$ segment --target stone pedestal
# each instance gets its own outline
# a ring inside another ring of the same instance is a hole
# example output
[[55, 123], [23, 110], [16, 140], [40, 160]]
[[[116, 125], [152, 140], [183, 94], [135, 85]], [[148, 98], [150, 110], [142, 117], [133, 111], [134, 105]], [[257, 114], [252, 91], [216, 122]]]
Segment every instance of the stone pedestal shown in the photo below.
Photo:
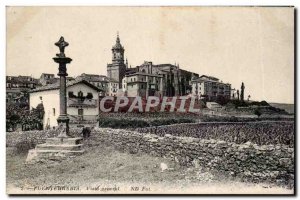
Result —
[[49, 160], [58, 161], [74, 156], [83, 154], [84, 150], [82, 149], [83, 145], [82, 143], [83, 139], [81, 138], [48, 138], [44, 144], [38, 144], [35, 149], [29, 150], [28, 156], [27, 157], [26, 162], [34, 163], [35, 162], [41, 162]]
[[61, 130], [58, 136], [56, 137], [61, 138], [66, 138], [70, 137], [69, 134], [69, 119], [67, 115], [60, 115], [57, 120], [58, 124], [58, 126], [59, 126]]

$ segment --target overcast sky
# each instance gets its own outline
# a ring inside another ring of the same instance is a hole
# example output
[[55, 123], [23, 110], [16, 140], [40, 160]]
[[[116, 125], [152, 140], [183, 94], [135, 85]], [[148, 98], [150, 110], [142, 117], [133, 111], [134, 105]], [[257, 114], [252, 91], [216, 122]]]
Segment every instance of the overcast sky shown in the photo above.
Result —
[[25, 7], [7, 7], [7, 75], [31, 75], [37, 78], [43, 73], [58, 73], [58, 66], [52, 59], [59, 50], [54, 44], [63, 35], [69, 44], [64, 53], [74, 60], [68, 67], [69, 76], [76, 76], [82, 73], [89, 73], [106, 75], [106, 65], [111, 62], [111, 47], [115, 42], [117, 31], [119, 32], [121, 43], [125, 48], [125, 55], [132, 66], [140, 65], [145, 61], [151, 61], [155, 64], [169, 63], [173, 64], [178, 63], [182, 69], [202, 74], [214, 76], [232, 84], [232, 88], [240, 88], [241, 82], [245, 82], [245, 96], [251, 95], [253, 100], [266, 100], [270, 102], [294, 103], [294, 12], [293, 8], [287, 8], [224, 7], [137, 7]]

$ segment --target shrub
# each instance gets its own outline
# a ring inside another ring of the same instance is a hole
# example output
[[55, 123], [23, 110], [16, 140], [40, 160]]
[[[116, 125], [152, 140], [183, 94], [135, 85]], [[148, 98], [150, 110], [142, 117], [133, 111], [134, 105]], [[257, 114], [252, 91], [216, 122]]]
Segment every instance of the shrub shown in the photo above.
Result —
[[120, 128], [129, 128], [144, 127], [148, 127], [149, 125], [149, 123], [143, 120], [137, 120], [123, 119], [105, 118], [100, 118], [99, 121], [99, 127], [103, 127]]
[[148, 120], [148, 121], [144, 119], [125, 119], [107, 118], [99, 118], [99, 127], [103, 127], [120, 128], [140, 128], [154, 126], [168, 125], [180, 123], [191, 123], [195, 122], [195, 120], [186, 118], [180, 118], [160, 119]]
[[227, 103], [230, 103], [232, 105], [233, 104], [235, 108], [240, 107], [248, 107], [248, 105], [245, 101], [235, 100], [231, 100]]
[[254, 112], [254, 114], [258, 116], [259, 117], [260, 117], [262, 113], [261, 112], [259, 109], [256, 109]]

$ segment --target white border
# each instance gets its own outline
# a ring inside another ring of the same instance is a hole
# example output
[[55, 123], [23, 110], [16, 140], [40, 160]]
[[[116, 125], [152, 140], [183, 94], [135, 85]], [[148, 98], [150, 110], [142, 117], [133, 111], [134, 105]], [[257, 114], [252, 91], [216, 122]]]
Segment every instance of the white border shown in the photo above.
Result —
[[[0, 125], [1, 123], [0, 144], [1, 149], [0, 154], [1, 161], [0, 180], [0, 199], [2, 200], [10, 198], [6, 194], [6, 179], [5, 140], [5, 84], [5, 74], [6, 64], [5, 59], [6, 47], [6, 14], [5, 7], [8, 6], [79, 6], [107, 6], [111, 5], [128, 6], [177, 6], [181, 5], [190, 6], [290, 6], [292, 5], [298, 8], [298, 15], [297, 26], [298, 28], [300, 1], [298, 0], [281, 0], [263, 1], [255, 0], [251, 1], [241, 0], [207, 0], [203, 1], [191, 0], [150, 0], [146, 1], [128, 0], [104, 0], [100, 1], [88, 0], [74, 0], [70, 1], [54, 0], [2, 0], [0, 3], [0, 15], [1, 19], [0, 24], [0, 44], [2, 44], [0, 56], [1, 65], [0, 70], [1, 75], [0, 78], [0, 91], [3, 95], [0, 99], [1, 108], [2, 108]], [[64, 199], [68, 197], [54, 197], [58, 199]], [[299, 146], [299, 134], [297, 137], [297, 143]], [[225, 197], [213, 197], [217, 199], [222, 199]], [[297, 151], [297, 162], [299, 159], [299, 154]], [[41, 199], [46, 197], [37, 197], [34, 199]], [[299, 88], [297, 84], [297, 92], [299, 95]], [[82, 196], [77, 198], [82, 199], [87, 197]], [[263, 199], [263, 197], [254, 197], [257, 199]], [[299, 50], [296, 55], [299, 59]], [[299, 125], [299, 117], [297, 120], [297, 125]], [[298, 69], [297, 77], [299, 77], [299, 71]], [[199, 197], [202, 198], [212, 198], [210, 197]], [[176, 197], [172, 197], [172, 199], [176, 199]], [[298, 162], [297, 165], [299, 169]], [[297, 192], [299, 192], [297, 187]]]

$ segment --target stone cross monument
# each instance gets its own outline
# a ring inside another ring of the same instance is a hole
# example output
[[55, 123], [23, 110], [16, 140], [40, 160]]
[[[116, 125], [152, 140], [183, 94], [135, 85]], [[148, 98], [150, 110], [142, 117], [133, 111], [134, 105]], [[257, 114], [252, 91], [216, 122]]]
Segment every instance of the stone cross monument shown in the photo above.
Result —
[[59, 64], [59, 69], [58, 76], [60, 76], [60, 91], [59, 95], [60, 101], [60, 114], [57, 120], [60, 128], [58, 130], [58, 136], [51, 138], [46, 138], [46, 142], [43, 144], [37, 144], [34, 149], [29, 150], [26, 162], [43, 162], [49, 160], [61, 160], [71, 156], [80, 155], [84, 153], [83, 144], [82, 145], [83, 140], [82, 137], [70, 137], [69, 132], [69, 119], [67, 114], [66, 79], [67, 73], [66, 64], [71, 63], [72, 59], [65, 56], [64, 49], [69, 45], [62, 36], [59, 41], [55, 45], [59, 47], [60, 53], [56, 54], [56, 57], [53, 58], [54, 61]]
[[66, 76], [68, 76], [67, 71], [66, 64], [68, 64], [73, 60], [70, 58], [65, 56], [64, 49], [69, 45], [68, 42], [64, 41], [64, 37], [60, 37], [59, 41], [54, 44], [59, 47], [60, 53], [55, 55], [58, 56], [53, 58], [54, 61], [59, 64], [59, 71], [57, 75], [60, 77], [60, 89], [59, 93], [60, 103], [60, 114], [57, 120], [60, 128], [61, 128], [60, 134], [57, 136], [60, 138], [65, 138], [69, 137], [69, 119], [67, 113], [66, 89]]

